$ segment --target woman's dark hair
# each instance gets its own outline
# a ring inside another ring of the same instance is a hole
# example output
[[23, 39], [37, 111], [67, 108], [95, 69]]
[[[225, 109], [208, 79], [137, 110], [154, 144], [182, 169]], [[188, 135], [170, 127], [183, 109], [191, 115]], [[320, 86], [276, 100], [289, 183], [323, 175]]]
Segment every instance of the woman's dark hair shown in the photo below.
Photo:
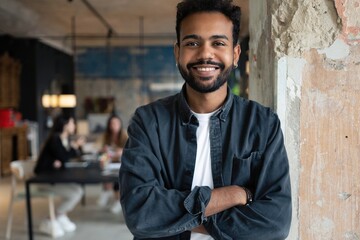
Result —
[[177, 43], [180, 44], [180, 33], [181, 23], [183, 19], [192, 14], [202, 12], [219, 12], [223, 14], [231, 20], [233, 24], [233, 46], [235, 46], [238, 42], [240, 27], [240, 23], [241, 11], [240, 7], [236, 6], [232, 4], [232, 0], [184, 0], [177, 5], [176, 25]]
[[65, 116], [66, 115], [58, 115], [55, 119], [51, 130], [51, 134], [58, 134], [62, 133], [65, 125], [69, 123], [70, 119], [73, 119], [73, 117], [69, 115]]
[[112, 133], [111, 134], [110, 124], [112, 119], [118, 119], [121, 125], [120, 130], [118, 133], [117, 137], [117, 141], [119, 142], [116, 143], [117, 145], [122, 147], [123, 143], [123, 138], [124, 134], [123, 123], [120, 117], [116, 114], [113, 114], [108, 118], [105, 132], [104, 139], [105, 144], [111, 145], [112, 137], [111, 139]]
[[62, 133], [65, 125], [69, 123], [70, 119], [74, 119], [74, 121], [75, 121], [74, 117], [70, 115], [61, 115], [63, 114], [59, 115], [54, 119], [53, 125], [51, 129], [49, 134], [43, 144], [39, 156], [42, 155], [45, 148], [48, 145], [55, 135], [58, 135]]

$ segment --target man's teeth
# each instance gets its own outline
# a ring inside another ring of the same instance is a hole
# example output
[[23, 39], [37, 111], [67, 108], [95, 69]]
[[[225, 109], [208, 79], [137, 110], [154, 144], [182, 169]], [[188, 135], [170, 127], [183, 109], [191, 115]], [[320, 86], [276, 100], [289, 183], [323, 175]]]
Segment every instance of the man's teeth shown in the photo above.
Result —
[[204, 72], [215, 71], [215, 67], [200, 68], [198, 66], [197, 70], [200, 71]]

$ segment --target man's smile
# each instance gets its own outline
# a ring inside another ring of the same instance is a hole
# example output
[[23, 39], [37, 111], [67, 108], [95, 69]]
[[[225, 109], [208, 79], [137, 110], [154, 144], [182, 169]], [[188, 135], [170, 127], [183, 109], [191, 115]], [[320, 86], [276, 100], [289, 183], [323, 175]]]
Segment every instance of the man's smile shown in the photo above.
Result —
[[218, 73], [219, 73], [219, 71], [223, 69], [223, 65], [220, 63], [213, 62], [209, 61], [201, 61], [203, 62], [192, 63], [187, 65], [187, 67], [189, 70], [189, 72], [193, 72], [193, 74], [198, 76], [208, 78], [213, 76]]
[[217, 73], [220, 68], [216, 66], [194, 66], [189, 70], [193, 72], [193, 75], [195, 75], [199, 77], [206, 78], [212, 77]]
[[197, 71], [202, 72], [207, 72], [214, 71], [219, 68], [213, 67], [194, 67]]

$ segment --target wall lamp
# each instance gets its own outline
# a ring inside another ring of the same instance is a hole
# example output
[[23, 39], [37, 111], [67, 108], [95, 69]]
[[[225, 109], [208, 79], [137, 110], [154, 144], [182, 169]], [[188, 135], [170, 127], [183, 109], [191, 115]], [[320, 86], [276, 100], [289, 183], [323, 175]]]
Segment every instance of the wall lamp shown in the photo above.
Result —
[[73, 94], [62, 94], [58, 95], [54, 94], [44, 94], [42, 97], [42, 106], [45, 108], [72, 108], [76, 107], [76, 96]]

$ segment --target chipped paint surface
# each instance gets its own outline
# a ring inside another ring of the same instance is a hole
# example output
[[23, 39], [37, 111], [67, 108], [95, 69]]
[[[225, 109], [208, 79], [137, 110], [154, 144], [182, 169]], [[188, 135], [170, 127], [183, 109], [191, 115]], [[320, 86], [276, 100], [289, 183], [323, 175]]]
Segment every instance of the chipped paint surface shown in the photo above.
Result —
[[355, 45], [360, 43], [360, 1], [358, 0], [335, 0], [335, 4], [338, 14], [341, 19], [343, 27], [342, 26], [342, 31], [343, 39], [349, 43]]
[[324, 206], [323, 205], [323, 201], [319, 200], [315, 203], [320, 207]]
[[349, 199], [347, 198], [351, 197], [351, 194], [344, 192], [342, 192], [338, 194], [339, 199], [344, 200]]
[[300, 155], [302, 171], [300, 176], [299, 199], [300, 212], [299, 217], [300, 239], [345, 239], [358, 240], [360, 233], [360, 210], [359, 206], [360, 184], [360, 110], [360, 84], [359, 80], [360, 72], [360, 23], [360, 0], [335, 0], [336, 9], [343, 25], [340, 37], [330, 46], [321, 50], [312, 50], [303, 55], [307, 62], [303, 74], [303, 83], [301, 87], [301, 117], [300, 136], [301, 142]]
[[302, 168], [300, 179], [299, 196], [300, 216], [299, 220], [300, 232], [300, 239], [359, 239], [360, 231], [360, 211], [359, 207], [360, 183], [360, 110], [360, 84], [358, 76], [360, 76], [360, 46], [356, 44], [358, 32], [360, 0], [351, 1], [345, 0], [336, 0], [335, 5], [342, 23], [343, 23], [341, 35], [331, 46], [318, 51], [314, 50], [310, 51], [304, 55], [308, 63], [305, 68], [301, 93], [301, 118], [300, 135], [301, 143], [300, 158]]
[[258, 0], [250, 2], [250, 55], [251, 62], [250, 81], [250, 98], [271, 106], [273, 98], [282, 121], [290, 164], [290, 173], [292, 181], [293, 205], [293, 219], [288, 239], [295, 240], [342, 239], [359, 240], [360, 232], [360, 88], [360, 46], [359, 42], [360, 0], [273, 0], [269, 1]]
[[326, 48], [318, 51], [319, 54], [325, 54], [327, 58], [334, 60], [340, 60], [346, 58], [350, 53], [350, 46], [341, 39], [337, 39], [329, 48]]
[[312, 48], [322, 49], [331, 45], [340, 33], [341, 27], [333, 1], [325, 0], [304, 0], [300, 1], [296, 0], [289, 0], [285, 1], [281, 0], [274, 0], [271, 8], [272, 16], [272, 33], [275, 44], [275, 51], [280, 56], [287, 55], [296, 57], [300, 56], [303, 52]]
[[354, 232], [346, 232], [344, 236], [345, 238], [345, 240], [360, 240], [360, 238], [358, 234]]
[[[335, 226], [335, 225], [334, 221], [329, 218], [323, 218], [320, 216], [318, 216], [313, 219], [313, 225], [310, 226], [309, 230], [312, 236], [316, 237], [311, 239], [333, 239], [331, 236], [331, 232], [334, 230]], [[316, 236], [322, 236], [318, 238]]]
[[299, 204], [300, 212], [299, 216], [300, 239], [355, 239], [360, 233], [360, 211], [359, 207], [360, 195], [360, 110], [360, 84], [358, 76], [360, 76], [360, 68], [358, 63], [360, 59], [360, 46], [350, 46], [349, 55], [339, 61], [345, 66], [341, 69], [329, 68], [327, 57], [314, 50], [310, 51], [304, 55], [307, 62], [303, 72], [303, 80], [301, 88], [301, 98], [300, 137], [301, 141], [300, 154], [301, 169], [299, 192], [300, 199]]
[[358, 239], [360, 235], [360, 96], [360, 46], [357, 42], [360, 17], [360, 0], [273, 0], [267, 1], [250, 1], [250, 32], [251, 36], [250, 51], [251, 66], [250, 81], [250, 98], [272, 107], [273, 98], [284, 130], [285, 141], [290, 163], [290, 173], [292, 181], [293, 205], [293, 216], [289, 239], [293, 240], [342, 239]]

